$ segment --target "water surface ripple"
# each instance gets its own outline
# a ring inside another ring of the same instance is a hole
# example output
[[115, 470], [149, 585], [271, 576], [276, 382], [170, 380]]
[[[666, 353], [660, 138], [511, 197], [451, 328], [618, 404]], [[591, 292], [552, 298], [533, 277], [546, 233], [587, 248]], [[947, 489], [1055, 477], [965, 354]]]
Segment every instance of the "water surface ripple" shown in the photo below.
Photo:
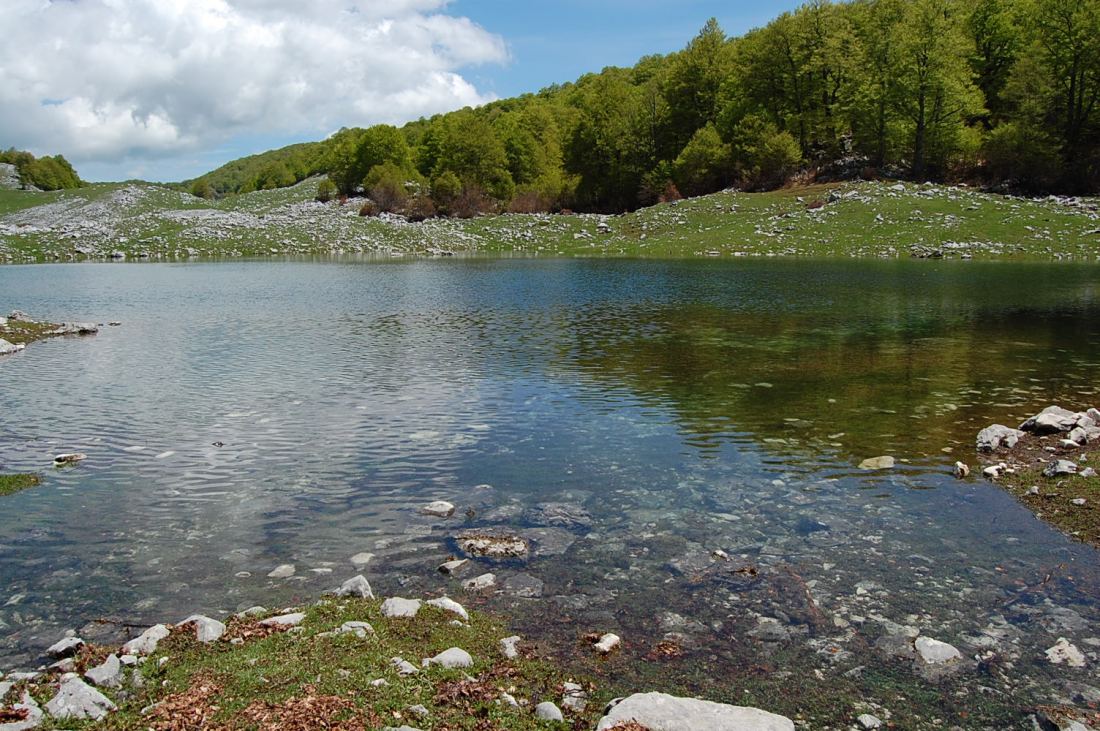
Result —
[[[497, 567], [498, 582], [517, 577], [542, 581], [543, 606], [568, 608], [578, 625], [598, 622], [656, 638], [655, 607], [713, 621], [783, 613], [796, 626], [799, 617], [713, 575], [712, 550], [766, 569], [795, 566], [839, 625], [877, 617], [922, 626], [974, 652], [990, 625], [1034, 622], [1021, 663], [1049, 674], [1035, 654], [1069, 629], [1050, 618], [1053, 607], [1090, 625], [1098, 619], [1096, 553], [1051, 531], [994, 486], [949, 478], [954, 459], [972, 460], [974, 433], [991, 421], [1013, 422], [1052, 402], [1079, 407], [1100, 402], [1100, 269], [1094, 266], [905, 262], [684, 262], [475, 260], [372, 263], [338, 261], [0, 267], [0, 306], [55, 319], [123, 322], [94, 338], [50, 340], [0, 362], [0, 470], [43, 472], [43, 486], [3, 499], [0, 520], [0, 664], [28, 663], [63, 630], [103, 617], [139, 623], [312, 596], [352, 574], [351, 555], [375, 553], [366, 573], [381, 590], [432, 591], [448, 583], [433, 570], [454, 548], [449, 539], [462, 525], [504, 525], [536, 531], [541, 549], [528, 565]], [[1005, 617], [1004, 600], [1057, 565], [1071, 566], [1033, 602]], [[541, 526], [534, 507], [543, 502], [575, 503], [591, 516], [590, 523]], [[904, 460], [894, 472], [868, 476], [852, 466], [883, 453]], [[461, 506], [451, 521], [428, 520], [416, 508], [438, 498]], [[70, 470], [49, 467], [53, 453], [86, 451], [89, 460]], [[274, 582], [265, 574], [281, 562], [297, 565], [295, 578]]]

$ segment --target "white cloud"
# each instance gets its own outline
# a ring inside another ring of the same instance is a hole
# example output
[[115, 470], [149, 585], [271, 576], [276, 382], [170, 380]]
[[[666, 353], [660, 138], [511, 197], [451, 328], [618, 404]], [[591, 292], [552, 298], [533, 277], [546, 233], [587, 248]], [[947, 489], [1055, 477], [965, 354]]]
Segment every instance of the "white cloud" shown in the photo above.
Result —
[[63, 153], [76, 163], [176, 156], [214, 146], [240, 135], [322, 135], [340, 127], [399, 121], [489, 100], [459, 73], [467, 66], [507, 61], [505, 42], [468, 19], [447, 14], [444, 0], [5, 0], [0, 5], [0, 27], [5, 28], [0, 52], [0, 145]]

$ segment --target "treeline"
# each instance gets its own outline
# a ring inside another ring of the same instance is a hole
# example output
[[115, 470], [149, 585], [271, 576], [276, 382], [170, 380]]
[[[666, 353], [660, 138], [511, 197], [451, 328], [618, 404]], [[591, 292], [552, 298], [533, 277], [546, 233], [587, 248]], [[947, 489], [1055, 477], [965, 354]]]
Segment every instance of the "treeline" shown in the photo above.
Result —
[[33, 187], [47, 191], [76, 188], [81, 187], [83, 184], [73, 167], [64, 157], [60, 155], [37, 158], [30, 152], [17, 150], [13, 147], [0, 152], [0, 163], [12, 164], [16, 167], [21, 183], [24, 187]]
[[228, 195], [287, 187], [323, 171], [320, 162], [326, 143], [315, 142], [297, 144], [236, 160], [193, 180], [180, 185], [194, 195], [204, 198], [224, 197]]
[[[416, 217], [436, 214], [467, 215], [491, 211], [583, 210], [616, 212], [683, 195], [705, 194], [731, 185], [755, 190], [781, 185], [797, 172], [808, 179], [886, 174], [924, 180], [967, 180], [1025, 191], [1096, 192], [1100, 186], [1100, 0], [816, 0], [739, 38], [728, 38], [712, 19], [681, 52], [644, 58], [632, 68], [610, 68], [540, 92], [393, 127], [342, 130], [315, 148], [273, 185], [299, 180], [313, 172], [327, 172], [335, 190], [321, 190], [321, 195], [365, 193], [372, 200], [366, 211], [398, 210]], [[269, 184], [256, 173], [252, 188]]]

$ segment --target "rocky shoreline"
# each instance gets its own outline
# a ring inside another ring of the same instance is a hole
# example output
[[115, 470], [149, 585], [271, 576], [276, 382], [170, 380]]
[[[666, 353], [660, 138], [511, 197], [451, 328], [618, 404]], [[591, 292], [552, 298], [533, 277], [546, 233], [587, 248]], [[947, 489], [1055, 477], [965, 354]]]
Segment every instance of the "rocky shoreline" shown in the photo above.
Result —
[[[175, 731], [187, 729], [284, 728], [382, 729], [386, 731], [419, 731], [419, 727], [457, 729], [594, 728], [598, 731], [794, 731], [794, 721], [762, 710], [652, 692], [606, 701], [592, 682], [579, 683], [539, 657], [534, 646], [446, 596], [426, 600], [390, 597], [378, 602], [366, 577], [357, 574], [310, 607], [290, 607], [276, 612], [255, 606], [220, 621], [200, 614], [143, 629], [120, 646], [94, 645], [69, 632], [46, 651], [51, 661], [34, 671], [0, 674], [0, 731], [60, 728], [71, 722], [101, 722], [110, 727]], [[289, 686], [264, 697], [231, 697], [230, 686], [248, 686], [248, 680], [233, 676], [258, 672], [261, 687], [271, 683], [266, 673], [296, 672], [291, 656], [303, 650], [313, 658], [324, 658], [324, 666], [313, 666], [298, 656], [305, 675], [317, 674], [308, 685]], [[615, 651], [620, 638], [607, 633], [592, 645], [592, 652], [607, 656]], [[860, 719], [860, 728], [880, 728], [881, 722], [869, 715]]]
[[1092, 465], [1100, 461], [1100, 410], [1092, 408], [1077, 412], [1051, 405], [1015, 428], [996, 423], [979, 432], [976, 442], [982, 466], [982, 475], [1010, 492], [1040, 517], [1075, 538], [1100, 547], [1100, 476]]
[[[55, 323], [35, 320], [22, 311], [15, 310], [6, 317], [0, 317], [0, 356], [11, 355], [22, 351], [30, 343], [55, 337], [95, 335], [99, 332], [100, 325], [89, 323]], [[118, 326], [119, 322], [111, 322], [110, 326]]]

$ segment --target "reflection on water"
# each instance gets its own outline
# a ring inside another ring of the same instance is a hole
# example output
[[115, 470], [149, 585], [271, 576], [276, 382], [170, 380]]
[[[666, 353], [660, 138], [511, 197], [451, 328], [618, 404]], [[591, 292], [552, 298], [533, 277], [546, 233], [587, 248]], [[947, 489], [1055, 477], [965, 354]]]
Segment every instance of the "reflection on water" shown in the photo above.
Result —
[[[344, 262], [0, 267], [0, 305], [55, 319], [124, 321], [93, 339], [48, 341], [0, 363], [0, 470], [46, 472], [45, 486], [3, 499], [0, 523], [0, 656], [5, 664], [28, 661], [63, 630], [103, 616], [137, 622], [310, 597], [351, 574], [354, 553], [376, 554], [365, 573], [383, 591], [426, 591], [448, 585], [433, 569], [454, 547], [448, 540], [461, 525], [503, 525], [528, 531], [538, 549], [530, 563], [497, 570], [506, 597], [522, 596], [517, 622], [553, 613], [571, 628], [621, 628], [634, 638], [672, 635], [734, 661], [737, 653], [715, 641], [734, 624], [780, 620], [780, 638], [842, 660], [852, 636], [881, 633], [887, 622], [917, 626], [973, 654], [992, 643], [1011, 648], [1032, 685], [1057, 685], [1040, 651], [1067, 633], [1084, 647], [1096, 612], [1096, 554], [1049, 530], [994, 487], [951, 480], [946, 465], [971, 456], [975, 431], [990, 422], [1019, 420], [1051, 402], [1075, 407], [1100, 402], [1100, 306], [1097, 267], [968, 263], [560, 262], [496, 260], [369, 264]], [[893, 473], [866, 475], [852, 465], [883, 453], [904, 461]], [[417, 507], [438, 498], [461, 506], [450, 522], [419, 517]], [[1025, 602], [1004, 603], [1058, 565], [1071, 566]], [[45, 467], [61, 451], [86, 451], [89, 460], [73, 470]], [[564, 502], [582, 510], [567, 521], [537, 506]], [[291, 580], [268, 580], [266, 573], [281, 562], [297, 565]], [[655, 606], [674, 614], [653, 624]]]

